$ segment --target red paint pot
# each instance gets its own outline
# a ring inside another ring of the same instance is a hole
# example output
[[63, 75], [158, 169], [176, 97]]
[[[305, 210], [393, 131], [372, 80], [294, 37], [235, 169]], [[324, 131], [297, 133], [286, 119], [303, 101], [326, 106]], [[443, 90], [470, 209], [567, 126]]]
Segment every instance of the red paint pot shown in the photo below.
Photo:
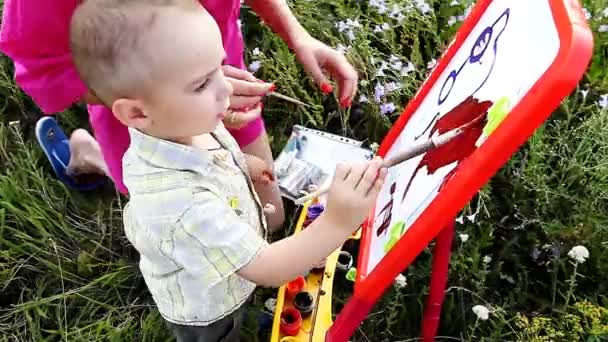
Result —
[[285, 294], [288, 299], [293, 299], [297, 293], [298, 293], [303, 290], [306, 284], [306, 279], [302, 276], [298, 276], [298, 277], [290, 282], [286, 285], [286, 290]]
[[301, 328], [302, 322], [302, 317], [299, 311], [292, 307], [285, 308], [282, 313], [280, 319], [280, 328], [281, 332], [285, 335], [292, 336], [296, 336]]

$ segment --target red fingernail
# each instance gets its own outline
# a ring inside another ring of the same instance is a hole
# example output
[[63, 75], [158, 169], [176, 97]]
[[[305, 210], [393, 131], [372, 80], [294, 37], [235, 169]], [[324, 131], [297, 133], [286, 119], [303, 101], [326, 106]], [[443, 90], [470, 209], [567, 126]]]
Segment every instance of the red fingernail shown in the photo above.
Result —
[[333, 92], [333, 88], [330, 84], [326, 83], [322, 83], [324, 84], [321, 84], [321, 90], [324, 94], [328, 94], [332, 92]]
[[352, 102], [353, 101], [349, 98], [347, 97], [340, 99], [340, 104], [342, 108], [347, 108], [351, 106]]
[[271, 92], [275, 91], [276, 90], [276, 86], [275, 84], [271, 84], [271, 86], [270, 86], [268, 91]]

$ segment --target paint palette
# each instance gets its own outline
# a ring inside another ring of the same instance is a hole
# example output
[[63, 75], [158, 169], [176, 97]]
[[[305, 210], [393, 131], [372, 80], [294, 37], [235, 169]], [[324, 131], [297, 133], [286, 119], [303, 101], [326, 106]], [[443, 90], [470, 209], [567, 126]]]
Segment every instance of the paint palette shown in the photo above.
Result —
[[[304, 277], [299, 277], [281, 287], [278, 292], [270, 342], [304, 341], [317, 342], [325, 341], [326, 332], [333, 323], [332, 314], [332, 292], [335, 277], [345, 277], [347, 272], [352, 269], [353, 258], [349, 253], [338, 248], [326, 258], [324, 265], [318, 269], [314, 269]], [[316, 201], [305, 203], [300, 215], [294, 234], [298, 234], [317, 218], [322, 213], [324, 206]], [[360, 235], [358, 230], [350, 239], [358, 239]]]

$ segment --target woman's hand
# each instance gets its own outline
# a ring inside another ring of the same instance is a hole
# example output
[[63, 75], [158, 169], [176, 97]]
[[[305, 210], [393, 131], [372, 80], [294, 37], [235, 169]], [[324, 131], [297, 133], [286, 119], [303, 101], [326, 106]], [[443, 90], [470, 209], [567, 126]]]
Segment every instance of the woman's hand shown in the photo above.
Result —
[[307, 36], [293, 43], [292, 48], [297, 58], [302, 64], [306, 70], [320, 87], [324, 93], [329, 93], [333, 91], [323, 71], [325, 71], [338, 82], [339, 97], [340, 105], [344, 108], [349, 107], [357, 90], [358, 75], [353, 67], [342, 54], [319, 41], [311, 36]]
[[249, 72], [229, 65], [224, 65], [222, 68], [224, 75], [231, 84], [233, 88], [233, 93], [230, 98], [230, 106], [227, 114], [223, 122], [226, 127], [234, 129], [242, 128], [252, 121], [260, 117], [262, 113], [261, 107], [261, 102], [262, 98], [275, 88], [274, 84], [264, 82], [259, 80]]
[[231, 84], [233, 88], [233, 93], [230, 99], [230, 108], [234, 110], [241, 110], [244, 108], [252, 108], [261, 102], [262, 98], [275, 88], [274, 84], [264, 82], [259, 80], [249, 72], [245, 70], [239, 69], [229, 65], [225, 65], [221, 67], [224, 75]]
[[229, 128], [234, 129], [238, 129], [242, 128], [262, 115], [262, 107], [261, 103], [257, 103], [259, 104], [253, 108], [249, 109], [243, 109], [237, 110], [229, 109], [227, 114], [223, 121], [224, 125]]

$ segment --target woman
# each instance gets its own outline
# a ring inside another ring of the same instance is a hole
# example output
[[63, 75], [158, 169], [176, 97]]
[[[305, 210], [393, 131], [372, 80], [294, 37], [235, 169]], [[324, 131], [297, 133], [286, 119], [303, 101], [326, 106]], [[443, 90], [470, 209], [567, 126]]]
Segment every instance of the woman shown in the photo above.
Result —
[[[70, 154], [67, 170], [69, 174], [103, 173], [109, 176], [122, 193], [127, 192], [122, 180], [122, 157], [129, 145], [128, 130], [114, 116], [109, 109], [99, 103], [80, 79], [72, 62], [69, 46], [69, 30], [71, 16], [81, 0], [5, 0], [0, 38], [0, 49], [14, 61], [16, 82], [40, 107], [47, 114], [64, 111], [76, 102], [87, 102], [92, 127], [97, 141], [84, 130], [76, 130], [70, 139]], [[224, 122], [244, 152], [262, 158], [271, 169], [273, 160], [261, 115], [260, 97], [272, 90], [273, 84], [260, 82], [244, 68], [243, 53], [244, 43], [239, 27], [240, 0], [199, 0], [219, 24], [227, 57], [223, 72], [229, 77], [234, 89], [234, 94], [231, 98], [231, 110]], [[357, 86], [357, 74], [344, 56], [309, 35], [299, 23], [284, 0], [248, 0], [247, 4], [287, 43], [306, 70], [324, 92], [332, 92], [331, 86], [321, 70], [325, 70], [338, 82], [340, 103], [344, 107], [349, 107]], [[256, 189], [263, 203], [272, 203], [277, 209], [267, 217], [269, 229], [275, 229], [282, 225], [284, 216], [278, 185], [274, 181], [269, 183], [256, 183]]]

